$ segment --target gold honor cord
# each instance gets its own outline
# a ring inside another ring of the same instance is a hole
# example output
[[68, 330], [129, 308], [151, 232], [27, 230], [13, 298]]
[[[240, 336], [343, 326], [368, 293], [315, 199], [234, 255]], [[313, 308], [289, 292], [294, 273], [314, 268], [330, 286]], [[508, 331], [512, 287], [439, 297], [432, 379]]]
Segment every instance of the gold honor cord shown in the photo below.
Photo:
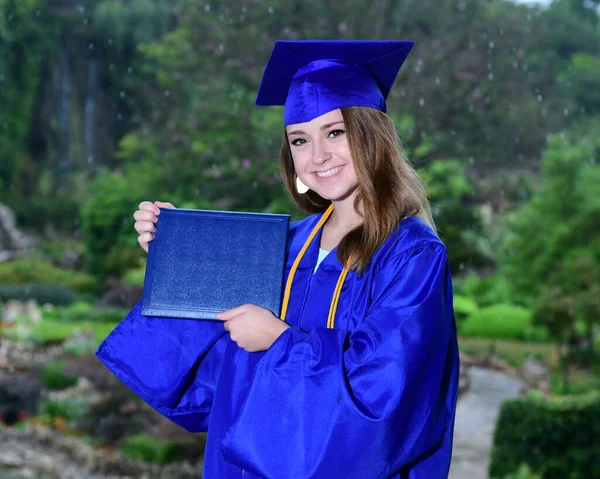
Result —
[[[312, 241], [332, 213], [334, 208], [332, 203], [325, 212], [322, 217], [314, 228], [302, 247], [291, 268], [286, 283], [282, 307], [281, 320], [285, 322], [293, 280], [298, 266]], [[344, 267], [338, 279], [332, 300], [330, 306], [327, 323], [327, 328], [333, 329], [335, 325], [335, 316], [342, 288], [349, 270], [350, 257]]]

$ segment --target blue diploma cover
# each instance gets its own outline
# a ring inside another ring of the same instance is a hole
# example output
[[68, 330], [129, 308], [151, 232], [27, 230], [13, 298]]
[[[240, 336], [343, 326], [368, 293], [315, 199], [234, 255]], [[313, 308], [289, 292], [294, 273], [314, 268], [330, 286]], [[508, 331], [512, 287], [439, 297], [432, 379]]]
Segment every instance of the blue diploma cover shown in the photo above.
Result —
[[273, 312], [278, 317], [280, 313], [289, 219], [289, 215], [174, 209], [161, 209], [156, 226], [155, 238], [149, 244], [142, 302], [142, 314], [146, 316], [157, 316], [169, 318], [216, 319], [215, 314], [247, 303], [259, 305]]

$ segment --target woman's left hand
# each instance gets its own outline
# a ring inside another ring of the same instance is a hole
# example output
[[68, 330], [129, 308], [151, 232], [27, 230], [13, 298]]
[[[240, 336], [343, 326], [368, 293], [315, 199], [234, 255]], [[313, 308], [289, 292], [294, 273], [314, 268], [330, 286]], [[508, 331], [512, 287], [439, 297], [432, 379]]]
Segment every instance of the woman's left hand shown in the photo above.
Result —
[[247, 304], [223, 312], [217, 313], [216, 317], [224, 322], [224, 327], [230, 334], [231, 339], [237, 343], [240, 347], [250, 352], [266, 351], [280, 335], [290, 326], [286, 323], [275, 316], [271, 311], [256, 305], [251, 304]]

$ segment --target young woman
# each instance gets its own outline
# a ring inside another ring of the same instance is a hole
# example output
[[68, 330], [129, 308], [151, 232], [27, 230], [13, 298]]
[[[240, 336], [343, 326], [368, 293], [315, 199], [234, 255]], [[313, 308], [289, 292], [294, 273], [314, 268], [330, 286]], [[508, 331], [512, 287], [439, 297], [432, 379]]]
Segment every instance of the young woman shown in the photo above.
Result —
[[[290, 227], [282, 319], [255, 305], [243, 305], [219, 314], [222, 323], [142, 317], [139, 303], [99, 348], [98, 357], [137, 394], [168, 418], [190, 431], [208, 431], [203, 478], [228, 478], [447, 478], [450, 464], [459, 367], [451, 284], [446, 249], [433, 230], [424, 189], [417, 175], [402, 154], [393, 124], [385, 113], [385, 97], [413, 42], [278, 42], [268, 64], [256, 104], [284, 104], [285, 132], [280, 157], [284, 183], [295, 201], [312, 215]], [[173, 207], [168, 203], [143, 202], [134, 214], [140, 244], [146, 251], [160, 216], [160, 207]]]

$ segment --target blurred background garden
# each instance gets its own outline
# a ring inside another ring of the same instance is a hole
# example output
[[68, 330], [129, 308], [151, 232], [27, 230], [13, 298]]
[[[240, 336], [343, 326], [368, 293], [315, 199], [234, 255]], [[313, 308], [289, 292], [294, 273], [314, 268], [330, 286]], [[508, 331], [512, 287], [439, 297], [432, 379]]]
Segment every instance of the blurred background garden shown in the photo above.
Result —
[[97, 346], [141, 297], [146, 255], [138, 245], [132, 214], [142, 200], [170, 201], [178, 207], [292, 213], [294, 220], [301, 217], [286, 195], [279, 178], [277, 157], [283, 131], [281, 109], [252, 106], [263, 70], [275, 39], [413, 39], [417, 43], [395, 84], [387, 105], [407, 154], [426, 182], [439, 235], [449, 248], [463, 368], [451, 479], [600, 479], [600, 13], [600, 0], [558, 0], [537, 3], [502, 0], [340, 0], [336, 2], [284, 0], [0, 0], [0, 478], [45, 477], [200, 477], [204, 438], [177, 428], [141, 402], [92, 356]]

